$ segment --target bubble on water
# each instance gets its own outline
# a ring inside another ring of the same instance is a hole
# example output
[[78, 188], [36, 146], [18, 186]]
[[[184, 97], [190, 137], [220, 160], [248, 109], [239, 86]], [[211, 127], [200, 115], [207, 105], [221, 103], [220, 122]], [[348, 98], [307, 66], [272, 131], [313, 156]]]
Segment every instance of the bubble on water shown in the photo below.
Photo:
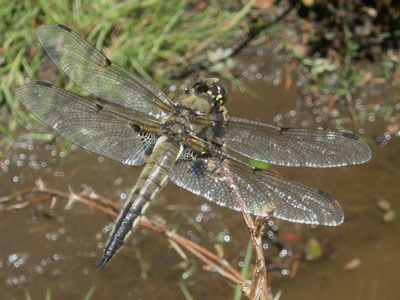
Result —
[[280, 257], [282, 258], [287, 256], [287, 250], [286, 249], [282, 249], [279, 254]]
[[63, 175], [65, 175], [63, 171], [55, 171], [53, 175], [55, 176], [53, 177], [58, 177], [61, 178], [65, 176]]
[[390, 133], [389, 132], [385, 132], [384, 134], [384, 138], [387, 140], [391, 140], [392, 137]]
[[105, 226], [104, 227], [102, 230], [103, 234], [105, 234], [109, 232], [114, 228], [114, 224], [110, 223], [111, 224], [108, 224]]
[[211, 206], [207, 204], [202, 204], [200, 208], [201, 211], [204, 212], [210, 212], [211, 210]]
[[29, 164], [29, 167], [35, 170], [39, 170], [40, 169], [40, 165], [35, 161], [31, 161]]
[[274, 86], [278, 86], [281, 82], [281, 79], [279, 78], [275, 78], [272, 83]]
[[14, 253], [9, 255], [7, 261], [7, 265], [17, 268], [21, 266], [26, 262], [28, 258], [28, 254], [24, 253], [20, 254], [18, 253]]
[[271, 240], [273, 240], [275, 237], [275, 235], [273, 231], [269, 230], [267, 233], [268, 238]]
[[115, 179], [113, 183], [114, 183], [115, 186], [118, 186], [122, 184], [123, 182], [123, 181], [122, 177], [119, 177]]
[[43, 272], [43, 267], [39, 265], [37, 265], [35, 266], [35, 270], [38, 274], [42, 274]]
[[200, 223], [202, 220], [204, 216], [202, 213], [201, 213], [197, 214], [197, 215], [195, 219], [197, 223]]
[[56, 233], [46, 233], [45, 236], [46, 239], [51, 241], [55, 241], [58, 240], [58, 234]]
[[281, 274], [285, 276], [289, 276], [290, 275], [290, 271], [287, 269], [282, 269]]
[[18, 276], [14, 276], [6, 279], [6, 284], [11, 286], [14, 285], [14, 286], [21, 285], [27, 282], [27, 279], [25, 275], [20, 275]]
[[89, 273], [89, 269], [85, 268], [84, 268], [82, 272], [84, 276], [85, 275], [88, 275]]
[[254, 73], [258, 71], [258, 65], [256, 64], [250, 64], [248, 68], [250, 72], [253, 72]]

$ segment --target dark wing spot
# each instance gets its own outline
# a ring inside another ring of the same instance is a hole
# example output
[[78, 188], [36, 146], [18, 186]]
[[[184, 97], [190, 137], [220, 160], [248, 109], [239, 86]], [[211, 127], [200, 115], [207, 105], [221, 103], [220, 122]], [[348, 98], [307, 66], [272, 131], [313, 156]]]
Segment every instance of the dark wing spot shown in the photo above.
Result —
[[359, 140], [359, 137], [353, 134], [344, 132], [343, 131], [342, 136], [343, 136], [347, 138], [349, 138], [355, 140]]
[[155, 144], [158, 139], [158, 136], [154, 136], [153, 134], [146, 132], [140, 132], [140, 136], [144, 145], [146, 145], [146, 149], [145, 153], [148, 157], [149, 156], [152, 154]]
[[332, 201], [335, 201], [335, 199], [329, 194], [320, 190], [318, 190], [318, 194], [319, 194], [325, 198]]
[[59, 27], [64, 30], [70, 32], [72, 32], [72, 29], [64, 25], [60, 24], [58, 24], [58, 28]]
[[97, 110], [97, 112], [101, 112], [99, 111], [103, 110], [103, 106], [102, 106], [98, 104], [96, 104]]
[[204, 177], [206, 168], [206, 164], [204, 160], [196, 160], [193, 164], [188, 170], [188, 173], [194, 177], [198, 179]]
[[40, 81], [37, 81], [36, 84], [42, 86], [50, 88], [54, 86], [53, 85], [49, 83]]
[[63, 54], [59, 51], [57, 50], [57, 46], [47, 45], [46, 48], [46, 53], [51, 53], [51, 57], [50, 57], [53, 62], [57, 62], [61, 60], [63, 56]]
[[140, 132], [141, 129], [140, 126], [139, 126], [135, 124], [131, 124], [132, 129], [136, 132]]
[[215, 139], [223, 137], [225, 133], [225, 130], [224, 125], [220, 124], [215, 124], [217, 125], [213, 126], [212, 130], [213, 136], [213, 140], [215, 140]]
[[105, 66], [107, 67], [111, 66], [112, 63], [110, 59], [106, 58], [105, 62]]
[[201, 154], [201, 158], [210, 158], [211, 156], [211, 154], [207, 152]]

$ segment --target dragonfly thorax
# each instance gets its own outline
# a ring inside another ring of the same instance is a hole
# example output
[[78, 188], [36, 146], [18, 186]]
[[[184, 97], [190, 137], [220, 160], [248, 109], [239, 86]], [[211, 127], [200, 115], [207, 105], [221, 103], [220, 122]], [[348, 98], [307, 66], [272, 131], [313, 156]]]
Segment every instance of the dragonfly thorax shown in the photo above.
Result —
[[179, 100], [180, 103], [183, 107], [184, 108], [192, 111], [199, 114], [208, 114], [212, 112], [214, 108], [210, 104], [208, 100], [202, 97], [197, 96], [193, 94], [184, 97]]

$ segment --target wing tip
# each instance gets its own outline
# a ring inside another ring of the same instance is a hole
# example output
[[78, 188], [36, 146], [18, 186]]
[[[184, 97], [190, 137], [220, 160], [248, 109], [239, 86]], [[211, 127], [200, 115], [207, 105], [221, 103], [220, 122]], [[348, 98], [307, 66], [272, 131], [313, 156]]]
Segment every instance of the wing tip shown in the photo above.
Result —
[[358, 146], [355, 150], [354, 148], [353, 156], [354, 162], [349, 164], [352, 165], [362, 164], [368, 162], [372, 157], [372, 151], [369, 145], [364, 141], [360, 139], [359, 140]]
[[299, 224], [303, 224], [315, 226], [321, 225], [324, 226], [335, 227], [340, 225], [343, 224], [344, 220], [344, 215], [343, 213], [336, 216], [332, 219], [318, 220], [303, 220], [287, 218], [284, 218], [281, 216], [274, 215], [273, 217], [286, 221]]
[[358, 136], [351, 133], [345, 132], [341, 132], [342, 136], [346, 138], [354, 140], [357, 145], [359, 146], [357, 150], [358, 154], [359, 160], [355, 161], [355, 164], [359, 164], [364, 163], [368, 161], [372, 158], [372, 152], [370, 146]]
[[323, 191], [319, 190], [318, 189], [318, 194], [327, 199], [331, 201], [336, 201], [336, 199], [334, 197], [327, 193]]

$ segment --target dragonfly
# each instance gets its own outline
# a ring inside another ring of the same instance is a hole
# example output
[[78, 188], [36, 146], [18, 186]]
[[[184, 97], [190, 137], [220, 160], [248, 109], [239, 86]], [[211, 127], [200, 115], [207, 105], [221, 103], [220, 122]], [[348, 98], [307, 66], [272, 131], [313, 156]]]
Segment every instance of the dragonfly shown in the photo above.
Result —
[[289, 167], [329, 168], [366, 163], [371, 157], [371, 150], [367, 143], [351, 133], [307, 129], [285, 128], [233, 116], [226, 110], [227, 91], [218, 78], [207, 78], [200, 80], [174, 100], [145, 80], [113, 63], [100, 51], [65, 25], [53, 24], [39, 26], [36, 30], [38, 40], [52, 61], [75, 83], [92, 95], [84, 97], [42, 81], [31, 81], [16, 90], [16, 97], [30, 112], [53, 129], [63, 138], [89, 151], [127, 165], [144, 167], [128, 198], [115, 222], [102, 256], [96, 266], [102, 269], [125, 243], [156, 196], [169, 181], [182, 188], [224, 207], [256, 216], [273, 217], [292, 222], [336, 226], [344, 221], [344, 213], [336, 199], [327, 193], [254, 166], [251, 161]]

